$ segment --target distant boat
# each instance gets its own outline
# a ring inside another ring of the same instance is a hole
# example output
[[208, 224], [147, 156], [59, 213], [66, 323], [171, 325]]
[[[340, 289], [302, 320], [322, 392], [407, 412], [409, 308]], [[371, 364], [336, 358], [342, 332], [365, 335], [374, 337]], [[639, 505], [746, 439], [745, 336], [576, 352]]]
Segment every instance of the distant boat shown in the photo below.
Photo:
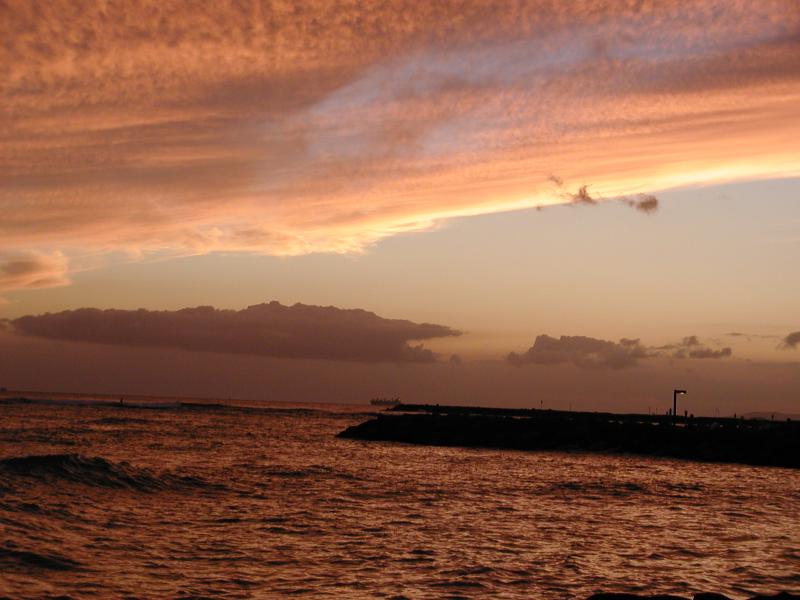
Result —
[[396, 398], [374, 398], [370, 400], [370, 404], [374, 406], [396, 406], [400, 404], [399, 396]]

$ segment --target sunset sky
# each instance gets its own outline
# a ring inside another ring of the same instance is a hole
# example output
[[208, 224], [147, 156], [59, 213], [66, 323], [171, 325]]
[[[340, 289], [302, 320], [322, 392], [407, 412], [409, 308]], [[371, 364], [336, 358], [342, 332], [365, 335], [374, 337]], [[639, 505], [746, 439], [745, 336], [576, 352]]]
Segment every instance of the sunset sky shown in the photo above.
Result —
[[797, 0], [534, 1], [240, 2], [29, 2], [0, 2], [0, 385], [15, 389], [362, 402], [374, 396], [399, 396], [408, 401], [666, 411], [674, 386], [688, 387], [687, 407], [695, 412], [800, 411], [800, 8]]

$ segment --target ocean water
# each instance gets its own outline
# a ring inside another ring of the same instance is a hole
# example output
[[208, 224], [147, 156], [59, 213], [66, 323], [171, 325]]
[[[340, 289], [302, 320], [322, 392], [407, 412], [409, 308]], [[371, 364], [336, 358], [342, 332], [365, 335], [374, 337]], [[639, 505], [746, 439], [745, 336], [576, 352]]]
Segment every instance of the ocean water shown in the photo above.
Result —
[[335, 433], [368, 417], [368, 408], [336, 405], [252, 405], [241, 407], [181, 407], [168, 399], [143, 408], [61, 402], [36, 404], [0, 403], [0, 596], [15, 598], [278, 598], [288, 596], [357, 598], [583, 598], [596, 591], [667, 592], [682, 594], [714, 590], [739, 599], [755, 593], [800, 589], [800, 472], [785, 469], [696, 463], [641, 457], [438, 448], [336, 439]]

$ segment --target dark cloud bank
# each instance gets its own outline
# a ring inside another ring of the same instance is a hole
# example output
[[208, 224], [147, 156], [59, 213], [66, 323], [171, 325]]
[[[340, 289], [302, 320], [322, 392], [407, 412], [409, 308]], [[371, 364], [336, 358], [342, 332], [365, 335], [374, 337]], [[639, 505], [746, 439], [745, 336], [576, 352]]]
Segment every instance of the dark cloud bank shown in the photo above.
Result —
[[800, 331], [790, 332], [782, 341], [783, 348], [788, 349], [796, 349], [800, 344]]
[[533, 346], [521, 355], [513, 352], [507, 356], [507, 362], [513, 365], [535, 364], [544, 365], [571, 363], [582, 368], [621, 368], [635, 366], [641, 359], [658, 357], [706, 359], [730, 357], [733, 350], [729, 347], [714, 349], [703, 345], [695, 335], [686, 337], [678, 343], [657, 347], [644, 346], [638, 339], [623, 339], [615, 342], [583, 336], [563, 336], [556, 338], [546, 335], [538, 335]]
[[696, 336], [686, 336], [681, 342], [656, 348], [657, 351], [668, 353], [673, 358], [723, 358], [732, 356], [732, 350], [729, 346], [719, 349], [712, 349], [702, 344]]
[[409, 342], [458, 335], [462, 333], [446, 326], [383, 318], [366, 310], [302, 305], [284, 306], [276, 301], [238, 310], [221, 310], [206, 306], [169, 311], [99, 309], [87, 308], [18, 318], [10, 322], [15, 333], [42, 338], [133, 346], [175, 347], [188, 350], [292, 358], [359, 361], [364, 362], [435, 362], [436, 354], [420, 345], [410, 345]]
[[647, 349], [637, 340], [622, 339], [619, 343], [582, 336], [563, 336], [556, 338], [546, 335], [539, 335], [530, 349], [522, 354], [510, 353], [507, 358], [508, 362], [515, 365], [532, 364], [548, 365], [563, 363], [572, 363], [579, 367], [620, 368], [635, 365], [638, 359], [647, 357]]

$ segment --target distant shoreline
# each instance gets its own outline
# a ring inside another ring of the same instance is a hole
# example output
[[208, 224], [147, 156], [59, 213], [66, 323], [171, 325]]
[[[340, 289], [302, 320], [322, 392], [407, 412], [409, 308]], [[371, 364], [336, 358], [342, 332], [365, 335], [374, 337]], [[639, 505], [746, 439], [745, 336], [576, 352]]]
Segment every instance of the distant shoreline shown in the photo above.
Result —
[[338, 434], [340, 438], [377, 441], [388, 441], [427, 445], [526, 450], [552, 450], [636, 454], [702, 461], [796, 468], [800, 468], [800, 422], [789, 420], [777, 421], [756, 419], [697, 417], [673, 417], [665, 415], [620, 414], [524, 409], [500, 409], [481, 407], [457, 407], [433, 405], [399, 405], [360, 424], [348, 428]]
[[377, 409], [366, 404], [349, 402], [319, 402], [240, 398], [231, 396], [202, 396], [151, 395], [115, 393], [54, 392], [6, 389], [0, 391], [0, 405], [25, 403], [32, 404], [40, 404], [94, 406], [120, 406], [120, 398], [124, 408], [144, 408], [211, 407], [248, 408], [277, 405], [292, 409], [299, 407], [343, 406], [370, 412]]
[[311, 413], [322, 412], [364, 416], [377, 414], [363, 405], [324, 403], [312, 403], [269, 401], [220, 400], [216, 399], [195, 399], [163, 397], [126, 396], [122, 397], [96, 396], [90, 397], [68, 394], [35, 394], [24, 395], [0, 393], [0, 408], [18, 406], [46, 407], [59, 408], [102, 409], [120, 411], [230, 411], [260, 413]]
[[152, 395], [121, 393], [83, 392], [56, 392], [8, 389], [2, 389], [0, 393], [0, 399], [55, 400], [68, 400], [117, 403], [121, 397], [125, 402], [138, 403], [152, 402], [197, 403], [205, 404], [210, 402], [217, 403], [221, 400], [229, 402], [252, 402], [251, 400], [229, 397], [225, 398], [213, 397], [182, 396], [170, 395]]

